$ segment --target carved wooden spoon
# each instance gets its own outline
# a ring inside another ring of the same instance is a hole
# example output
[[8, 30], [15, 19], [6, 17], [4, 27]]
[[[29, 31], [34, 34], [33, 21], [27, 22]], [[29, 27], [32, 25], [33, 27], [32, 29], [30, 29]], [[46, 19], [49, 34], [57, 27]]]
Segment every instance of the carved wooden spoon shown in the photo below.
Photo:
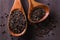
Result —
[[27, 23], [26, 16], [24, 12], [23, 8], [21, 4], [21, 1], [19, 0], [15, 0], [10, 12], [8, 20], [8, 29], [11, 35], [14, 36], [20, 36], [24, 34], [27, 28]]
[[50, 10], [48, 6], [37, 2], [34, 0], [28, 0], [29, 5], [28, 12], [28, 20], [33, 23], [38, 23], [43, 21], [48, 17], [49, 13]]

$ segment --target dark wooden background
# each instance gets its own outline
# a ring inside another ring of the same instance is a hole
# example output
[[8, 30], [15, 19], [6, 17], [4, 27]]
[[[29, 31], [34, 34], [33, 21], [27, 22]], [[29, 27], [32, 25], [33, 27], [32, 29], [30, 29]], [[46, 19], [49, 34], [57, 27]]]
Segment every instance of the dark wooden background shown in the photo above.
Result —
[[[35, 0], [44, 4], [48, 5], [51, 10], [50, 11], [53, 11], [53, 13], [52, 14], [57, 15], [55, 16], [55, 19], [57, 19], [58, 23], [56, 24], [56, 30], [53, 31], [56, 33], [55, 36], [52, 36], [52, 35], [48, 37], [47, 35], [46, 37], [42, 38], [38, 36], [31, 36], [35, 34], [31, 33], [31, 35], [30, 34], [29, 32], [31, 32], [30, 30], [27, 30], [27, 32], [26, 35], [24, 35], [23, 37], [19, 37], [19, 39], [15, 37], [11, 37], [7, 29], [7, 20], [10, 10], [13, 4], [14, 0], [0, 0], [0, 40], [12, 40], [13, 39], [13, 40], [60, 40], [60, 0]], [[25, 11], [27, 13], [28, 10], [28, 3], [27, 0], [21, 0], [23, 6]], [[57, 37], [56, 35], [58, 35]], [[59, 33], [57, 34], [57, 33]], [[27, 36], [27, 35], [29, 35]], [[28, 27], [29, 28], [29, 27]], [[57, 39], [58, 38], [58, 39]]]

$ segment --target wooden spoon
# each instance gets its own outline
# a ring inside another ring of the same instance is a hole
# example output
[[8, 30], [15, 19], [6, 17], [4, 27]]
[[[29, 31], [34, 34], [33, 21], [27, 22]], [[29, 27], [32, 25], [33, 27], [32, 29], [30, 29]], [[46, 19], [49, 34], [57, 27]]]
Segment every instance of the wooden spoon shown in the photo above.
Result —
[[[25, 32], [27, 28], [27, 20], [26, 20], [26, 16], [22, 6], [22, 8], [21, 1], [20, 0], [15, 0], [10, 12], [8, 19], [8, 29], [10, 33], [12, 36], [22, 36]], [[11, 22], [11, 20], [16, 20]], [[19, 33], [15, 33], [15, 32], [19, 32]], [[17, 17], [17, 18], [14, 18], [14, 17]], [[21, 23], [20, 25], [18, 23]], [[20, 19], [20, 18], [22, 18]], [[14, 25], [12, 26], [12, 25]], [[19, 29], [19, 31], [18, 30]], [[25, 23], [25, 24], [24, 24]], [[16, 27], [16, 28], [15, 28]], [[13, 29], [12, 28], [13, 28]], [[14, 28], [15, 28], [15, 29]], [[18, 29], [17, 28], [18, 28]], [[20, 29], [19, 29], [20, 28]], [[14, 31], [13, 31], [14, 30]], [[21, 31], [22, 30], [22, 31]]]
[[[28, 0], [28, 3], [29, 3], [29, 8], [28, 8], [28, 20], [33, 23], [38, 23], [44, 21], [48, 16], [49, 15], [49, 12], [50, 10], [48, 6], [37, 2], [35, 0]], [[33, 14], [34, 12], [35, 11], [37, 13]], [[37, 16], [39, 16], [39, 20]], [[44, 11], [44, 13], [41, 12]], [[42, 15], [39, 15], [39, 14], [42, 14]], [[42, 16], [41, 19], [40, 16]], [[42, 15], [44, 15], [43, 17]], [[34, 19], [35, 17], [36, 19]], [[35, 10], [33, 11], [33, 10]], [[41, 11], [41, 10], [43, 10]], [[40, 10], [40, 11], [39, 11]], [[38, 11], [38, 12], [37, 11]], [[40, 13], [39, 13], [40, 12]], [[33, 17], [32, 17], [33, 16]]]

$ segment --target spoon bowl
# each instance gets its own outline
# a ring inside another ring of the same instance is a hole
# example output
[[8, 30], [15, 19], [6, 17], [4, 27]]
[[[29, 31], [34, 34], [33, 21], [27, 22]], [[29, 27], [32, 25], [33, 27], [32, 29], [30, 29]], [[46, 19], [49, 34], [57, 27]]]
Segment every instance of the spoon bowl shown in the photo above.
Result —
[[14, 0], [14, 3], [11, 9], [8, 19], [8, 27], [9, 33], [13, 36], [21, 36], [26, 32], [27, 28], [27, 22], [25, 13], [21, 4], [21, 1], [19, 0]]
[[34, 0], [28, 0], [29, 5], [28, 12], [28, 20], [33, 23], [38, 23], [43, 21], [48, 17], [49, 13], [50, 10], [48, 6], [37, 2]]

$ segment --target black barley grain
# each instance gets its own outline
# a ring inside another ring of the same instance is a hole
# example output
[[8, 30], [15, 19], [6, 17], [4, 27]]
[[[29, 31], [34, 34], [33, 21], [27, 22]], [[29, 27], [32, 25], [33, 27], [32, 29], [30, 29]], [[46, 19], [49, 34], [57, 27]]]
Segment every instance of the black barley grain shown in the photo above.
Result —
[[2, 34], [5, 34], [7, 32], [3, 31]]
[[1, 20], [2, 19], [5, 17], [1, 16]]

